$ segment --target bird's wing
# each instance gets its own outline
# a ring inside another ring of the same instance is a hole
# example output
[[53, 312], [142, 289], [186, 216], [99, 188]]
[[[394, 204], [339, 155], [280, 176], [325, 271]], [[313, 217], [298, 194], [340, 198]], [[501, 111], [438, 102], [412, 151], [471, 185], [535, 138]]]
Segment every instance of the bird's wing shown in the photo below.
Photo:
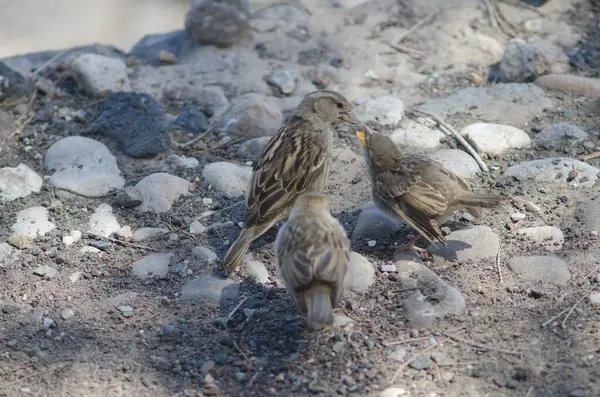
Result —
[[325, 172], [328, 159], [326, 151], [312, 140], [312, 134], [321, 132], [315, 131], [306, 134], [307, 122], [301, 119], [294, 119], [287, 124], [281, 127], [275, 136], [271, 139], [254, 167], [246, 200], [246, 208], [245, 227], [264, 224], [276, 218], [283, 212], [292, 206], [297, 196], [305, 191]]

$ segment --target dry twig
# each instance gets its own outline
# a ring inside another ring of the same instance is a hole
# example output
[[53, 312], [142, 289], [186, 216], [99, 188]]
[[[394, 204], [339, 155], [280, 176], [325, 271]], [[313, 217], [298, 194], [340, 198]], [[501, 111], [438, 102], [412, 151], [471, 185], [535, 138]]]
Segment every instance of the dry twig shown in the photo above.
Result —
[[221, 212], [226, 211], [235, 207], [241, 204], [245, 203], [245, 200], [242, 200], [231, 205], [216, 211], [213, 211], [207, 214], [203, 215], [202, 215], [197, 218], [198, 220], [207, 218], [211, 216]]
[[479, 166], [482, 171], [488, 172], [488, 168], [477, 153], [469, 143], [450, 125], [431, 113], [427, 112], [417, 109], [413, 109], [413, 112], [419, 113], [429, 117], [437, 123], [446, 134], [451, 135], [458, 141], [475, 160]]
[[500, 349], [476, 343], [456, 336], [450, 335], [446, 333], [441, 333], [445, 336], [457, 342], [466, 344], [476, 348], [481, 349], [492, 351], [499, 353], [512, 355], [520, 357], [523, 353], [516, 351], [512, 351]]
[[570, 316], [578, 305], [587, 297], [588, 293], [586, 292], [570, 309], [567, 313], [561, 324], [561, 328], [564, 329], [566, 328], [566, 323], [568, 320]]
[[229, 314], [226, 318], [225, 323], [227, 323], [233, 316], [248, 298], [249, 297], [244, 297]]
[[87, 233], [88, 235], [94, 238], [111, 242], [117, 244], [130, 247], [139, 249], [148, 250], [150, 251], [153, 250], [152, 248], [134, 243], [129, 242], [122, 240], [102, 236], [94, 233], [88, 232]]
[[213, 129], [209, 127], [206, 131], [189, 141], [182, 144], [175, 144], [174, 146], [182, 148], [185, 148], [190, 146], [194, 144], [200, 140], [205, 136], [211, 132], [212, 132]]
[[418, 59], [420, 59], [426, 55], [422, 52], [405, 46], [397, 44], [389, 43], [390, 46], [395, 49], [401, 52], [403, 52]]
[[501, 268], [500, 257], [502, 247], [503, 243], [501, 241], [496, 257], [496, 265], [499, 277], [499, 280], [502, 285], [503, 283], [503, 277]]

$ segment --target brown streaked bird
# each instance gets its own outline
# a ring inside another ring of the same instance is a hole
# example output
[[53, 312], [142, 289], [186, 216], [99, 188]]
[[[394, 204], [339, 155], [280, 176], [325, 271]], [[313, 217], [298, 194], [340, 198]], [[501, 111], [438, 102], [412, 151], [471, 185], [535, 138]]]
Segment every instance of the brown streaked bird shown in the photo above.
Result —
[[447, 169], [440, 163], [422, 155], [403, 152], [388, 136], [373, 131], [364, 125], [364, 130], [357, 133], [357, 137], [364, 149], [364, 157], [372, 187], [372, 197], [375, 204], [382, 212], [395, 219], [406, 222], [419, 232], [417, 236], [396, 252], [408, 249], [424, 251], [413, 245], [423, 236], [435, 246], [435, 240], [447, 246], [447, 241], [438, 226], [448, 221], [455, 211], [464, 209], [479, 217], [478, 208], [492, 208], [509, 198], [499, 195], [473, 193], [470, 185], [463, 179]]
[[328, 198], [322, 194], [310, 192], [302, 195], [298, 198], [288, 220], [279, 230], [275, 244], [275, 262], [278, 275], [292, 297], [299, 311], [307, 314], [307, 321], [310, 327], [315, 328], [326, 325], [331, 325], [334, 321], [334, 309], [338, 304], [342, 297], [350, 256], [350, 243], [342, 226], [330, 213]]
[[244, 228], [237, 239], [229, 249], [221, 265], [229, 274], [240, 265], [249, 246], [252, 242], [271, 228], [274, 224], [287, 218], [298, 196], [307, 191], [321, 192], [325, 186], [332, 157], [334, 124], [341, 122], [357, 125], [360, 123], [350, 114], [351, 106], [345, 97], [335, 91], [327, 90], [318, 90], [305, 95], [292, 117], [270, 140], [254, 166], [246, 197]]

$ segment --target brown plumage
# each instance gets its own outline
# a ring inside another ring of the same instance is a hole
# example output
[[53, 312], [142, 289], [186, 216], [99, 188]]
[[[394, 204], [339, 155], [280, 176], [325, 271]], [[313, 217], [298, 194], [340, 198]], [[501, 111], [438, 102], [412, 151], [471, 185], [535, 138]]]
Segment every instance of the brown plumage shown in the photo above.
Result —
[[240, 265], [250, 244], [279, 221], [286, 219], [298, 196], [307, 191], [321, 192], [326, 184], [333, 146], [333, 125], [339, 122], [358, 124], [357, 120], [350, 114], [350, 104], [341, 94], [328, 90], [319, 90], [306, 95], [296, 110], [294, 116], [270, 140], [254, 167], [247, 194], [244, 227], [238, 238], [232, 245], [221, 265], [229, 273]]
[[330, 214], [327, 196], [313, 192], [301, 195], [297, 200], [288, 221], [279, 230], [275, 244], [275, 261], [278, 274], [300, 311], [307, 313], [307, 322], [312, 328], [332, 324], [334, 320], [333, 310], [339, 302], [343, 294], [343, 288], [348, 268], [350, 253], [350, 243], [341, 224]]
[[508, 198], [500, 195], [473, 193], [469, 184], [463, 179], [447, 169], [440, 163], [422, 155], [402, 152], [388, 136], [373, 131], [366, 127], [364, 131], [356, 134], [364, 149], [365, 159], [372, 187], [372, 197], [377, 207], [385, 213], [394, 218], [408, 223], [432, 243], [439, 242], [447, 246], [447, 241], [440, 229], [439, 225], [444, 223], [456, 210], [465, 209], [477, 215], [477, 208], [492, 208]]

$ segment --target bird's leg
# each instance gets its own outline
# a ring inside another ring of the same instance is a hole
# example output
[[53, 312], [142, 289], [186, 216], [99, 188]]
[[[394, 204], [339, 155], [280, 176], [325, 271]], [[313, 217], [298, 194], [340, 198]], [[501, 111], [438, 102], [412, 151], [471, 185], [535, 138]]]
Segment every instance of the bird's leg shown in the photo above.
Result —
[[412, 251], [418, 255], [421, 256], [429, 256], [428, 250], [415, 246], [416, 242], [422, 238], [422, 236], [419, 232], [416, 236], [407, 243], [402, 245], [396, 249], [394, 253], [394, 257], [398, 254], [402, 252], [408, 251]]

